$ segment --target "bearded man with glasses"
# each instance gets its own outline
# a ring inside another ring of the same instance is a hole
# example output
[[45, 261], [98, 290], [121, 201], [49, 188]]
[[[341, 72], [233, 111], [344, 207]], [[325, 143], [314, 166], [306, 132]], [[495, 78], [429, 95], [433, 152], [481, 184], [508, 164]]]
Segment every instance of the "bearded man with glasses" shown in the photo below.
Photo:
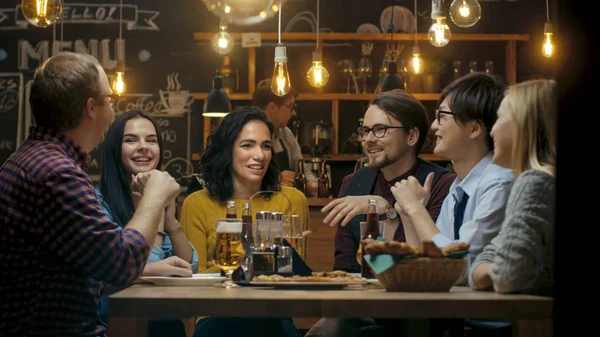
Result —
[[[404, 229], [394, 207], [394, 198], [390, 188], [397, 182], [413, 176], [424, 185], [426, 179], [431, 181], [430, 197], [425, 206], [432, 218], [437, 218], [442, 204], [455, 175], [439, 165], [423, 160], [418, 157], [425, 141], [429, 127], [429, 119], [425, 108], [421, 102], [412, 95], [400, 89], [382, 92], [372, 100], [365, 114], [363, 125], [357, 130], [369, 165], [344, 178], [340, 191], [339, 198], [329, 203], [321, 210], [328, 213], [323, 222], [336, 226], [335, 244], [335, 257], [333, 269], [356, 273], [361, 269], [357, 256], [361, 237], [360, 222], [365, 221], [369, 199], [376, 199], [381, 220], [385, 222], [386, 232], [394, 233], [393, 239], [402, 242], [406, 241]], [[386, 331], [385, 335], [397, 335], [406, 329], [406, 320], [384, 320], [362, 317], [360, 318], [324, 318], [315, 324], [306, 335], [307, 337], [326, 336], [348, 336], [365, 333], [380, 336], [382, 331]]]

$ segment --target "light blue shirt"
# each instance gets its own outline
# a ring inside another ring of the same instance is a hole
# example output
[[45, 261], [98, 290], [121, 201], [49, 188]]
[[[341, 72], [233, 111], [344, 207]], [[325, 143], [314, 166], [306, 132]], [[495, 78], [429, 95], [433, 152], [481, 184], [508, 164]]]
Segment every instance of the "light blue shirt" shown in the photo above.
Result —
[[[162, 249], [155, 244], [152, 246], [152, 250], [148, 259], [148, 263], [154, 263], [174, 255], [172, 244], [168, 236], [163, 239]], [[103, 322], [107, 321], [108, 299], [108, 295], [104, 294], [101, 297], [101, 304], [99, 313]], [[110, 210], [104, 199], [102, 194], [98, 188], [96, 188], [96, 193], [105, 214], [114, 222], [114, 219]], [[191, 243], [190, 244], [192, 251], [192, 261], [190, 262], [193, 273], [197, 273], [198, 269], [198, 260], [199, 260], [197, 252]]]
[[[433, 240], [437, 246], [444, 247], [453, 242], [460, 241], [470, 244], [470, 256], [471, 262], [499, 232], [505, 215], [505, 209], [512, 184], [514, 180], [512, 170], [504, 168], [492, 163], [493, 152], [489, 152], [463, 179], [457, 176], [450, 187], [449, 192], [443, 203], [436, 223], [439, 233], [434, 236]], [[454, 238], [454, 208], [456, 203], [462, 200], [465, 192], [469, 195], [464, 214], [463, 223], [459, 231], [459, 238]]]

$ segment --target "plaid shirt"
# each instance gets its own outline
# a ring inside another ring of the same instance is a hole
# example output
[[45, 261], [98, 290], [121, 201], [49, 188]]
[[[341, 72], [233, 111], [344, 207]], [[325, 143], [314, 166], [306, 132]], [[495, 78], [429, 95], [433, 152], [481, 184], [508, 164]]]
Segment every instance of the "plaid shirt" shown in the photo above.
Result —
[[138, 231], [121, 227], [111, 221], [103, 212], [92, 184], [85, 172], [88, 155], [62, 134], [32, 126], [29, 136], [0, 169], [0, 336], [97, 336], [106, 333], [106, 325], [98, 319], [99, 299], [103, 291], [105, 282], [124, 287], [141, 275], [150, 251], [147, 242]]

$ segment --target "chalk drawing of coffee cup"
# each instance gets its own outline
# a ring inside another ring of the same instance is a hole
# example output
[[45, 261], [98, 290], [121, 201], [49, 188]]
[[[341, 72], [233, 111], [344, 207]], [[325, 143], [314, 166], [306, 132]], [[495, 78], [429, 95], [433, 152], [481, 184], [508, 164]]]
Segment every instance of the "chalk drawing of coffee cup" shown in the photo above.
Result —
[[159, 90], [160, 97], [163, 108], [162, 112], [172, 116], [181, 116], [190, 110], [190, 106], [194, 100], [193, 96], [186, 90], [181, 90], [181, 85], [177, 78], [179, 73], [173, 73], [167, 77], [168, 86], [166, 91]]

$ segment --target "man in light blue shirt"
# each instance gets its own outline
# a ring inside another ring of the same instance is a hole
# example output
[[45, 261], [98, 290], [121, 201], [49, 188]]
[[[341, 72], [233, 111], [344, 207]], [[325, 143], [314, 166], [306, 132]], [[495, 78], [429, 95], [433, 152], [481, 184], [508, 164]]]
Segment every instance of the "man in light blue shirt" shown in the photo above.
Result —
[[[449, 158], [452, 162], [457, 175], [444, 201], [437, 222], [433, 221], [423, 206], [431, 189], [431, 179], [427, 179], [422, 187], [415, 178], [411, 177], [395, 184], [391, 189], [396, 200], [395, 207], [401, 215], [408, 243], [419, 246], [423, 240], [433, 240], [437, 246], [444, 247], [453, 242], [458, 241], [470, 243], [470, 260], [474, 259], [499, 232], [503, 221], [507, 201], [514, 178], [511, 170], [499, 166], [492, 163], [494, 144], [490, 134], [491, 129], [497, 118], [497, 111], [504, 96], [505, 85], [488, 74], [476, 72], [464, 76], [450, 83], [441, 94], [431, 127], [436, 137], [435, 154]], [[459, 334], [463, 331], [463, 321], [449, 321], [436, 322], [430, 329], [456, 330]], [[457, 282], [465, 284], [466, 274]]]
[[396, 200], [396, 206], [402, 217], [408, 243], [419, 246], [423, 240], [432, 240], [441, 248], [455, 241], [470, 243], [471, 260], [475, 258], [483, 249], [499, 232], [504, 216], [505, 207], [513, 180], [512, 171], [492, 163], [494, 144], [489, 132], [497, 118], [497, 110], [502, 100], [506, 86], [485, 73], [471, 73], [449, 84], [442, 93], [438, 101], [438, 108], [435, 112], [436, 117], [431, 126], [436, 136], [435, 154], [449, 158], [452, 162], [457, 175], [442, 206], [439, 216], [435, 224], [423, 206], [423, 201], [427, 199], [430, 189], [430, 183], [427, 179], [423, 187], [412, 177], [395, 184], [391, 189]]

